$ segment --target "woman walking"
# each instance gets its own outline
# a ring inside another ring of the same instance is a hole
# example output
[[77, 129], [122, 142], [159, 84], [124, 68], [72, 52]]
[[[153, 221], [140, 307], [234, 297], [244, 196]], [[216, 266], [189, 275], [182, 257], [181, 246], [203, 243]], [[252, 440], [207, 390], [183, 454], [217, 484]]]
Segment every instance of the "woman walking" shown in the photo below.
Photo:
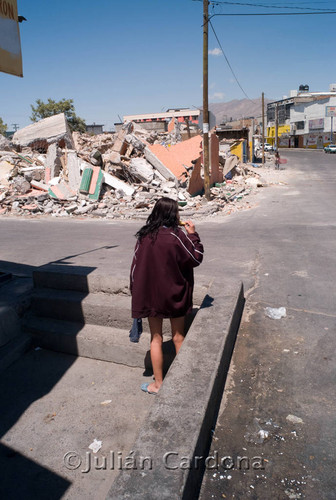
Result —
[[[193, 268], [199, 265], [203, 258], [203, 246], [193, 223], [189, 220], [184, 223], [180, 222], [178, 202], [167, 197], [163, 197], [157, 201], [145, 224], [136, 234], [137, 240], [131, 269], [130, 284], [132, 296], [132, 318], [148, 318], [151, 337], [150, 352], [155, 381], [150, 384], [142, 384], [141, 389], [150, 394], [156, 394], [162, 385], [163, 377], [162, 328], [163, 318], [170, 318], [172, 337], [177, 355], [184, 338], [184, 316], [192, 311], [192, 298], [194, 281], [193, 274]], [[180, 223], [184, 226], [186, 233], [179, 227]]]

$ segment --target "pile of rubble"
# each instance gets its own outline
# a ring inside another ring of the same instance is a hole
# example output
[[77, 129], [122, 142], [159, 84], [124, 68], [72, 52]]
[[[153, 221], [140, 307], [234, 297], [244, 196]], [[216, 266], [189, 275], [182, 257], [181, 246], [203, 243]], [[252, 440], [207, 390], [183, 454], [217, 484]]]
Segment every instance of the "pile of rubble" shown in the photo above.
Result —
[[165, 133], [150, 132], [131, 122], [125, 124], [118, 133], [107, 133], [93, 136], [70, 131], [64, 115], [60, 114], [40, 121], [16, 132], [11, 143], [3, 137], [0, 141], [0, 215], [9, 214], [16, 215], [89, 216], [112, 218], [146, 218], [158, 198], [168, 196], [178, 200], [181, 210], [188, 216], [201, 216], [223, 211], [232, 211], [234, 205], [251, 192], [253, 188], [264, 184], [253, 168], [240, 164], [236, 156], [220, 153], [217, 137], [213, 134], [211, 138], [211, 187], [212, 199], [209, 203], [203, 196], [201, 135], [197, 135], [182, 142], [177, 121], [172, 131]]

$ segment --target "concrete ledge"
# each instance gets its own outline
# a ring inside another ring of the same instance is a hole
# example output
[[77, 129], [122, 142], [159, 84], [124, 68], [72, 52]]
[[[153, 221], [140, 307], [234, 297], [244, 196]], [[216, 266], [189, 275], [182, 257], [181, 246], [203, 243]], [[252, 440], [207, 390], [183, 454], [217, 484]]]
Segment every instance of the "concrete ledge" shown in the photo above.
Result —
[[20, 334], [15, 337], [9, 342], [5, 345], [0, 348], [0, 374], [6, 370], [9, 366], [20, 358], [31, 346], [31, 339], [28, 335]]
[[74, 291], [96, 293], [100, 292], [114, 294], [123, 294], [130, 295], [128, 290], [129, 282], [126, 277], [118, 277], [107, 275], [102, 275], [94, 272], [96, 268], [79, 266], [80, 267], [50, 264], [37, 269], [33, 272], [34, 288], [50, 288], [64, 290], [72, 290]]
[[[95, 268], [79, 266], [69, 266], [57, 264], [48, 264], [33, 271], [34, 288], [45, 288], [63, 290], [69, 290], [87, 293], [103, 293], [117, 295], [130, 295], [129, 284], [129, 278], [122, 275], [118, 276], [109, 274], [103, 275], [96, 271]], [[194, 291], [194, 304], [201, 305], [209, 285], [209, 278], [205, 276], [198, 276]]]
[[[171, 367], [157, 396], [144, 395], [144, 397], [154, 397], [155, 401], [132, 449], [133, 464], [125, 461], [122, 471], [112, 485], [107, 498], [112, 500], [119, 499], [196, 499], [198, 495], [205, 466], [205, 462], [211, 441], [211, 431], [215, 424], [234, 345], [245, 301], [242, 284], [229, 291], [223, 291], [220, 285], [213, 284], [210, 289], [192, 325], [180, 351]], [[195, 456], [203, 458], [196, 465], [193, 461]], [[190, 466], [186, 465], [185, 456], [190, 460]], [[149, 457], [147, 461], [142, 459]]]

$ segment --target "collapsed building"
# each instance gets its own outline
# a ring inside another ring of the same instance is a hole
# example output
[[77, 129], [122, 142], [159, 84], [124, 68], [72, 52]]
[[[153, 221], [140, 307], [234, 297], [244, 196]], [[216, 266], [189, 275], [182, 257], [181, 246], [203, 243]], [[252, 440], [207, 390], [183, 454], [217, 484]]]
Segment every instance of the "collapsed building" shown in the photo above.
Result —
[[117, 133], [105, 133], [97, 135], [71, 133], [64, 114], [60, 114], [39, 121], [15, 132], [11, 143], [5, 138], [0, 139], [0, 215], [25, 215], [84, 216], [113, 218], [146, 218], [158, 198], [168, 196], [177, 200], [183, 215], [188, 216], [208, 215], [223, 211], [232, 211], [235, 203], [250, 193], [251, 189], [265, 184], [253, 168], [241, 163], [236, 155], [232, 154], [230, 146], [220, 148], [218, 136], [214, 133], [210, 134], [210, 180], [212, 199], [208, 202], [203, 196], [202, 135], [197, 135], [182, 141], [179, 121], [174, 119], [166, 132], [147, 131], [140, 123], [126, 122]]

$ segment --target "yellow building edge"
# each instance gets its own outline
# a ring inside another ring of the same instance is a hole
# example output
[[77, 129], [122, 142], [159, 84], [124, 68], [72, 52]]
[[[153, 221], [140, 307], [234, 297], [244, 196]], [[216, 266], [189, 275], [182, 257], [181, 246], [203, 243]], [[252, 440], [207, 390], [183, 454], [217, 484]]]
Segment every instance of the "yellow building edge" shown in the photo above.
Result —
[[242, 163], [243, 159], [243, 144], [244, 140], [240, 140], [236, 142], [230, 147], [230, 149], [231, 153], [237, 156]]

